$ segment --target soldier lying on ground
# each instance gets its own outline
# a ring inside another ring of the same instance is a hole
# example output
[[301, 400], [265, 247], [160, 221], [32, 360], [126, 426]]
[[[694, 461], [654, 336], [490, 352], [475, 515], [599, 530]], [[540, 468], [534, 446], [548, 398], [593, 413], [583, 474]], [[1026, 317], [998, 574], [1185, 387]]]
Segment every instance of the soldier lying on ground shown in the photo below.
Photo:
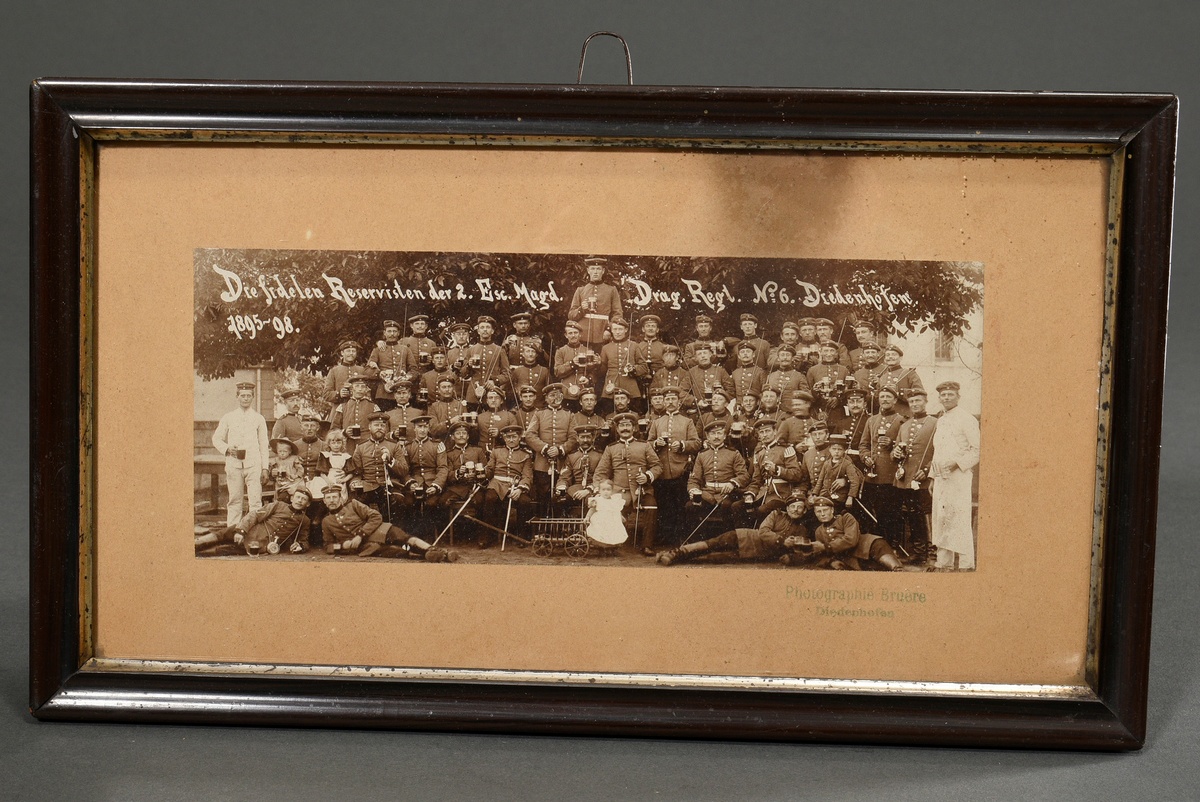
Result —
[[380, 556], [406, 556], [422, 557], [431, 562], [457, 561], [458, 555], [453, 550], [433, 547], [428, 543], [408, 534], [398, 527], [384, 522], [381, 513], [357, 500], [346, 500], [339, 486], [331, 485], [325, 489], [324, 502], [329, 512], [321, 522], [326, 553], [332, 555], [356, 554], [361, 557]]
[[803, 558], [805, 548], [812, 545], [806, 530], [800, 522], [806, 511], [806, 502], [801, 498], [792, 498], [784, 509], [777, 509], [771, 512], [757, 529], [743, 528], [731, 530], [708, 540], [685, 544], [677, 548], [661, 552], [657, 556], [657, 563], [667, 566], [705, 555], [716, 553], [741, 560], [772, 560], [777, 559], [786, 564], [799, 564], [800, 560], [792, 561], [791, 557]]

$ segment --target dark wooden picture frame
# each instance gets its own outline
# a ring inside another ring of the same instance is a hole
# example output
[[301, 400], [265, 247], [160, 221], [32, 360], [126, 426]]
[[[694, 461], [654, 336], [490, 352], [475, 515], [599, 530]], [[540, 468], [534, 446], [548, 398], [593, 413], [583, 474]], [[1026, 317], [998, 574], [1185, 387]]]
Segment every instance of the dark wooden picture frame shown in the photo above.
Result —
[[[31, 712], [40, 719], [344, 727], [1118, 750], [1138, 748], [1144, 741], [1176, 130], [1177, 98], [1167, 95], [987, 93], [643, 87], [162, 82], [43, 80], [31, 86], [32, 282], [31, 349]], [[1119, 263], [1111, 367], [1111, 416], [1098, 607], [1100, 617], [1091, 696], [1067, 699], [1015, 693], [1010, 697], [957, 695], [524, 684], [174, 672], [83, 671], [91, 623], [90, 498], [94, 480], [94, 222], [89, 216], [97, 143], [128, 138], [131, 131], [143, 139], [270, 142], [398, 136], [560, 137], [591, 145], [677, 140], [698, 148], [714, 143], [801, 141], [836, 150], [967, 152], [995, 144], [1125, 155], [1114, 246]]]

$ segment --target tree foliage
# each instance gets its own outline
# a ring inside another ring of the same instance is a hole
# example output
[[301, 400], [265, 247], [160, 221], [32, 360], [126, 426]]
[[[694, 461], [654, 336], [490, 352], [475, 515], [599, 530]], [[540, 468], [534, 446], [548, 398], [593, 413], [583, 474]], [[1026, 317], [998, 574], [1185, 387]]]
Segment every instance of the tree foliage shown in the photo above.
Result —
[[[441, 339], [447, 324], [491, 314], [499, 323], [498, 338], [508, 331], [509, 315], [526, 310], [534, 316], [534, 328], [559, 344], [573, 291], [586, 281], [583, 255], [208, 249], [195, 253], [195, 369], [204, 378], [228, 377], [238, 368], [257, 364], [322, 373], [336, 361], [337, 344], [350, 338], [368, 349], [381, 335], [383, 319], [401, 320], [419, 312], [428, 313], [435, 324], [429, 335]], [[749, 311], [760, 319], [760, 334], [774, 342], [784, 321], [810, 316], [834, 319], [837, 338], [852, 344], [851, 325], [860, 318], [905, 331], [941, 330], [951, 335], [961, 334], [969, 316], [982, 303], [983, 266], [973, 263], [820, 260], [657, 256], [607, 256], [607, 280], [620, 286], [626, 315], [636, 326], [640, 316], [653, 313], [663, 319], [663, 340], [683, 344], [692, 338], [697, 314], [711, 315], [718, 336], [739, 336], [738, 315]]]

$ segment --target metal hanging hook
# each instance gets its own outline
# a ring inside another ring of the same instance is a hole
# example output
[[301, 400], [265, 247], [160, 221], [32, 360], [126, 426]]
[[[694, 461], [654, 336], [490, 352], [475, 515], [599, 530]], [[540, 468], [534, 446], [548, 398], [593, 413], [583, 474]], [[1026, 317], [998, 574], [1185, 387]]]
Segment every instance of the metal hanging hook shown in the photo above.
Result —
[[627, 72], [628, 85], [633, 86], [633, 75], [631, 58], [629, 48], [624, 38], [614, 32], [606, 31], [598, 31], [589, 35], [583, 44], [579, 64], [576, 84], [581, 84], [582, 80], [587, 50], [590, 42], [597, 36], [609, 36], [618, 40], [621, 44], [624, 50]]

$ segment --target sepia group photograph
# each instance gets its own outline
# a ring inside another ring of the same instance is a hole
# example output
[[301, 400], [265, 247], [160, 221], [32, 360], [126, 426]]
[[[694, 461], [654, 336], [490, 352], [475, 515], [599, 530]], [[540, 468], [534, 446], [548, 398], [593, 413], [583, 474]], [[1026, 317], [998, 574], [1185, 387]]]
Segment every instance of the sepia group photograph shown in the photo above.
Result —
[[414, 561], [514, 565], [743, 567], [856, 571], [958, 572], [975, 570], [977, 555], [984, 267], [978, 262], [839, 260], [600, 254], [419, 252], [200, 248], [194, 251], [194, 533], [196, 556], [264, 560]]

